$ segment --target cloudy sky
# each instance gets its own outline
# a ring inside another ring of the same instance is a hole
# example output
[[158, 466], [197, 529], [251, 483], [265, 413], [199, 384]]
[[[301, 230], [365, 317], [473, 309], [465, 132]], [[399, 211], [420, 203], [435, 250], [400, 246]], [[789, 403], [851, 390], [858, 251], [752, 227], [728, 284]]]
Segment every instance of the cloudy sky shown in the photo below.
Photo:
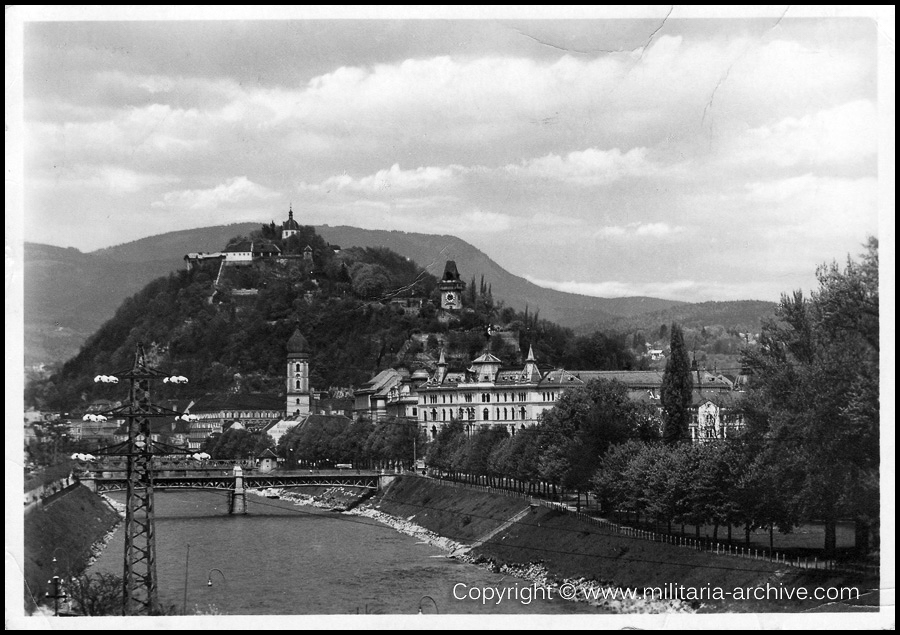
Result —
[[782, 291], [813, 287], [816, 264], [858, 254], [867, 235], [878, 234], [878, 24], [870, 18], [809, 19], [783, 7], [762, 18], [699, 19], [662, 6], [641, 19], [513, 19], [421, 20], [35, 21], [24, 24], [24, 239], [88, 251], [167, 231], [239, 222], [281, 222], [291, 204], [299, 222], [458, 235], [482, 250], [508, 270], [544, 286], [599, 296], [648, 295], [682, 300], [777, 299]]

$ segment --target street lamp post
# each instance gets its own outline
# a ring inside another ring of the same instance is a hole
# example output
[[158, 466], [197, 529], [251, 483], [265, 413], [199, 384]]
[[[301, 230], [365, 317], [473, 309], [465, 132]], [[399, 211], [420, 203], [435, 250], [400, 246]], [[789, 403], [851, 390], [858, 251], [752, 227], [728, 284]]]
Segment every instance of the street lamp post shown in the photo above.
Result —
[[429, 595], [423, 595], [419, 602], [418, 609], [418, 614], [423, 614], [422, 607], [422, 602], [426, 599], [431, 600], [434, 606], [436, 614], [439, 613], [438, 606], [434, 598]]
[[183, 614], [186, 615], [186, 610], [188, 591], [188, 582], [189, 560], [190, 546], [188, 543], [186, 546], [185, 579], [184, 583], [183, 606]]
[[224, 574], [220, 569], [216, 568], [211, 568], [208, 573], [208, 577], [207, 586], [209, 587], [213, 586], [211, 576], [214, 571], [219, 572], [227, 586], [227, 580]]
[[46, 593], [46, 597], [54, 599], [54, 615], [59, 617], [59, 599], [66, 599], [69, 597], [61, 590], [61, 579], [58, 575], [54, 575], [52, 579], [48, 580], [48, 584], [52, 584], [53, 588], [53, 595], [49, 592]]

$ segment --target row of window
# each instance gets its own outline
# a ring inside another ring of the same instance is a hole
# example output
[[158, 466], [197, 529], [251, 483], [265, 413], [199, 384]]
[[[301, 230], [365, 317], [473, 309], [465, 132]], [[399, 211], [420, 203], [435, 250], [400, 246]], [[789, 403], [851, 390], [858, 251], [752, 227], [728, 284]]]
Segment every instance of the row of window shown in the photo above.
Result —
[[[493, 393], [493, 399], [497, 402], [513, 402], [518, 401], [523, 402], [527, 401], [527, 392], [513, 393], [505, 393]], [[438, 402], [446, 404], [454, 402], [454, 393], [445, 393], [440, 395], [440, 400], [438, 394], [431, 394], [423, 395], [422, 400], [422, 404], [437, 404]], [[492, 400], [492, 393], [480, 393], [480, 399], [481, 403], [490, 403]], [[467, 403], [472, 403], [474, 399], [474, 393], [463, 393], [463, 400]], [[543, 393], [546, 395], [553, 393]]]
[[227, 419], [246, 418], [272, 418], [279, 417], [282, 413], [273, 411], [222, 411], [218, 413], [213, 412], [200, 413], [196, 416], [200, 419], [218, 419], [223, 418]]
[[[477, 420], [477, 413], [476, 408], [472, 407], [466, 408], [459, 408], [455, 411], [452, 409], [441, 408], [439, 413], [437, 408], [423, 409], [423, 421], [449, 421], [455, 419], [474, 421]], [[492, 420], [502, 421], [505, 420], [525, 420], [527, 413], [525, 406], [517, 408], [513, 407], [495, 408], [493, 420], [490, 415], [490, 408], [483, 408], [481, 411], [481, 420], [487, 421]], [[415, 408], [412, 413], [415, 415]]]
[[[743, 424], [743, 414], [738, 412], [721, 413], [720, 419], [722, 424]], [[704, 423], [707, 425], [713, 425], [717, 422], [714, 414], [707, 413], [704, 417]], [[695, 424], [699, 424], [699, 417], [698, 413], [693, 413], [691, 416], [691, 423]]]

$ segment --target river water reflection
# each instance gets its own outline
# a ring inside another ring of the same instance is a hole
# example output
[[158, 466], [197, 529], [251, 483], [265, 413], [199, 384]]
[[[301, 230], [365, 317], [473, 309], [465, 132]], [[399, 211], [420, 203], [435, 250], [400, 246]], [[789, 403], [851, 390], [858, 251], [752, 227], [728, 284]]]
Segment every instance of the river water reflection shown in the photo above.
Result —
[[[456, 595], [465, 595], [464, 589], [484, 587], [519, 589], [519, 596], [531, 583], [446, 558], [445, 552], [370, 519], [293, 505], [289, 502], [248, 495], [248, 516], [228, 516], [225, 492], [182, 491], [155, 493], [158, 569], [160, 601], [181, 611], [186, 604], [187, 614], [204, 613], [281, 615], [304, 614], [336, 615], [361, 613], [415, 614], [424, 595], [434, 598], [421, 603], [423, 613], [433, 613], [436, 605], [441, 614], [484, 613], [553, 614], [597, 613], [601, 610], [582, 603], [537, 599], [528, 604], [512, 599], [490, 604], [454, 599], [454, 585], [465, 584], [456, 588]], [[120, 527], [91, 570], [122, 574], [123, 533]], [[187, 574], [187, 602], [183, 599]], [[112, 496], [122, 502], [123, 495]]]

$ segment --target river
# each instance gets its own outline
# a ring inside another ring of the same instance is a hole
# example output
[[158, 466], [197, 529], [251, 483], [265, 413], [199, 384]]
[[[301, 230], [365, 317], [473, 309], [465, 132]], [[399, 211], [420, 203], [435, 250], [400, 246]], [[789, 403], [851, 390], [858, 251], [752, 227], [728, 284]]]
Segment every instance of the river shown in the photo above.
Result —
[[[160, 602], [191, 614], [285, 615], [302, 614], [333, 615], [350, 614], [416, 614], [421, 605], [422, 613], [479, 614], [502, 613], [529, 614], [599, 613], [601, 609], [559, 599], [533, 599], [529, 604], [512, 597], [524, 598], [532, 583], [448, 558], [443, 551], [368, 518], [338, 513], [248, 494], [248, 515], [228, 516], [226, 493], [206, 491], [170, 491], [155, 493], [158, 574]], [[90, 570], [122, 574], [123, 532], [120, 526]], [[507, 588], [508, 597], [498, 604], [454, 598], [454, 586], [457, 596], [465, 596], [472, 588]], [[185, 604], [185, 574], [187, 578], [187, 599]], [[112, 495], [121, 503], [124, 495]]]

